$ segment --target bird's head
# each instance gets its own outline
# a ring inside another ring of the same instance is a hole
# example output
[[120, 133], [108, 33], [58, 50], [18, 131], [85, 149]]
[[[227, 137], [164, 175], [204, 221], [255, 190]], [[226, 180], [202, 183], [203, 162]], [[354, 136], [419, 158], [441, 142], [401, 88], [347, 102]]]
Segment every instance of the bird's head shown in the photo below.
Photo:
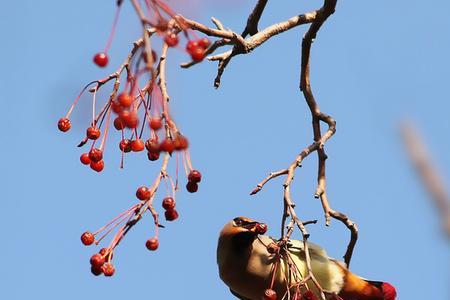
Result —
[[381, 286], [381, 287], [383, 294], [385, 300], [395, 300], [397, 295], [395, 287], [390, 284], [386, 282], [383, 282]]
[[240, 234], [247, 234], [255, 236], [259, 234], [264, 234], [267, 230], [267, 225], [263, 223], [256, 221], [246, 217], [236, 217], [224, 226], [221, 232], [221, 237], [230, 236], [234, 236]]

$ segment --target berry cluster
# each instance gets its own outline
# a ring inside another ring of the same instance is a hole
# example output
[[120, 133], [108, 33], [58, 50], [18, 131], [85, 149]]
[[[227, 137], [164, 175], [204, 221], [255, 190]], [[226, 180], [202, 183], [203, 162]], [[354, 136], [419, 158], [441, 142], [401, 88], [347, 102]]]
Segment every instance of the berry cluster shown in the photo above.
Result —
[[[92, 93], [92, 119], [86, 129], [86, 133], [78, 147], [90, 145], [89, 149], [80, 154], [80, 162], [97, 172], [102, 172], [105, 167], [104, 156], [111, 124], [121, 137], [118, 147], [120, 154], [120, 168], [124, 168], [125, 154], [146, 151], [148, 161], [157, 161], [163, 156], [160, 169], [151, 185], [139, 187], [135, 193], [139, 202], [119, 215], [107, 224], [96, 231], [82, 233], [81, 240], [84, 245], [97, 245], [114, 230], [116, 231], [108, 246], [92, 256], [90, 260], [92, 274], [97, 275], [113, 276], [115, 269], [112, 260], [114, 250], [130, 229], [148, 212], [152, 215], [155, 226], [155, 235], [146, 241], [147, 250], [155, 251], [159, 248], [158, 229], [164, 227], [159, 222], [159, 215], [153, 204], [160, 182], [166, 182], [167, 196], [161, 201], [166, 221], [174, 221], [180, 217], [176, 207], [175, 194], [179, 190], [178, 179], [178, 165], [181, 161], [187, 177], [186, 189], [189, 193], [196, 193], [201, 179], [201, 173], [193, 168], [188, 148], [190, 142], [179, 130], [170, 112], [165, 76], [165, 67], [168, 49], [178, 47], [181, 35], [187, 39], [186, 47], [180, 49], [188, 53], [194, 62], [202, 61], [211, 43], [207, 38], [199, 38], [188, 26], [178, 19], [169, 7], [161, 0], [144, 1], [147, 7], [145, 20], [141, 19], [145, 12], [140, 7], [136, 8], [143, 24], [144, 30], [142, 38], [135, 42], [129, 56], [116, 72], [102, 79], [94, 81], [84, 87], [70, 108], [66, 116], [58, 120], [58, 129], [64, 133], [72, 128], [70, 117], [76, 105], [86, 91]], [[106, 67], [109, 61], [108, 52], [112, 42], [121, 6], [124, 1], [116, 1], [118, 6], [111, 33], [104, 51], [97, 53], [92, 60], [98, 67]], [[106, 100], [98, 110], [97, 91], [110, 81], [114, 84], [108, 100]], [[175, 179], [167, 172], [169, 160], [175, 156], [177, 165]], [[164, 45], [159, 53], [151, 48], [151, 38], [160, 38]], [[125, 78], [125, 85], [120, 83]]]

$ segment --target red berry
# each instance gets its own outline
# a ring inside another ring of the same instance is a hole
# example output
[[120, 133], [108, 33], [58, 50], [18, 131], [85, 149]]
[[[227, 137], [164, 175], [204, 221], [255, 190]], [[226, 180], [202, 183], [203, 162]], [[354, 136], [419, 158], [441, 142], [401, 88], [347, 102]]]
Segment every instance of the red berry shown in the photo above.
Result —
[[171, 31], [168, 31], [165, 36], [164, 40], [166, 44], [170, 47], [174, 47], [177, 46], [178, 42], [179, 42], [177, 34]]
[[132, 104], [134, 99], [133, 98], [130, 94], [124, 92], [124, 93], [119, 94], [118, 99], [119, 104], [123, 107], [128, 107]]
[[145, 145], [143, 140], [139, 139], [138, 139], [131, 141], [131, 147], [132, 151], [137, 152], [143, 151], [145, 149]]
[[201, 177], [202, 177], [200, 172], [197, 170], [193, 170], [189, 173], [188, 178], [188, 180], [192, 182], [198, 183], [201, 182]]
[[88, 128], [86, 134], [89, 139], [94, 140], [98, 139], [100, 137], [101, 133], [100, 129], [96, 127], [92, 126]]
[[98, 267], [91, 266], [91, 273], [96, 276], [98, 276], [102, 274], [103, 272], [101, 267], [97, 268]]
[[303, 295], [304, 299], [307, 300], [317, 300], [317, 298], [315, 294], [310, 290], [306, 291]]
[[145, 144], [146, 149], [150, 152], [154, 153], [158, 153], [158, 155], [160, 151], [159, 149], [159, 145], [156, 139], [148, 139]]
[[191, 57], [194, 62], [201, 62], [205, 57], [205, 50], [203, 48], [199, 47], [197, 47], [190, 53]]
[[188, 42], [186, 46], [186, 50], [189, 54], [193, 55], [191, 54], [195, 51], [194, 50], [198, 48], [198, 44], [197, 41], [191, 40], [189, 41]]
[[120, 150], [126, 153], [130, 152], [132, 150], [131, 147], [131, 140], [127, 139], [124, 139], [120, 141], [119, 146]]
[[169, 139], [165, 139], [159, 146], [159, 150], [163, 152], [168, 152], [170, 155], [174, 150], [174, 146], [172, 142], [173, 141]]
[[93, 60], [96, 65], [100, 67], [105, 67], [108, 63], [108, 59], [109, 61], [107, 54], [103, 52], [99, 52], [101, 53], [97, 53], [94, 57]]
[[105, 257], [98, 253], [97, 253], [92, 256], [91, 255], [90, 261], [91, 265], [96, 268], [100, 268], [105, 262]]
[[203, 47], [201, 48], [205, 49], [209, 47], [211, 43], [209, 39], [205, 37], [199, 40], [198, 41], [198, 46]]
[[178, 135], [174, 140], [173, 142], [175, 150], [182, 151], [180, 150], [184, 150], [188, 148], [189, 143], [187, 139], [187, 138], [182, 135]]
[[[106, 260], [111, 259], [113, 258], [113, 254], [112, 251], [109, 250], [109, 248], [103, 248], [99, 251], [99, 255], [100, 253], [105, 259]], [[110, 257], [110, 258], [108, 257], [109, 255]]]
[[156, 131], [157, 130], [159, 130], [162, 126], [162, 122], [160, 118], [152, 118], [149, 125], [150, 125], [150, 128]]
[[148, 250], [153, 251], [157, 250], [159, 245], [159, 242], [157, 237], [153, 237], [146, 241], [146, 246]]
[[90, 157], [89, 159], [89, 154], [87, 153], [83, 153], [80, 157], [80, 159], [81, 163], [85, 165], [89, 165], [91, 162]]
[[125, 126], [122, 121], [120, 117], [116, 117], [113, 122], [114, 126], [117, 130], [122, 130], [126, 127]]
[[275, 300], [277, 299], [277, 295], [275, 291], [271, 289], [267, 289], [264, 291], [264, 295], [263, 299], [266, 300]]
[[186, 183], [186, 188], [188, 192], [193, 193], [197, 192], [198, 188], [198, 184], [196, 182], [188, 181], [187, 185]]
[[136, 197], [140, 200], [144, 201], [145, 200], [149, 200], [151, 196], [151, 190], [144, 186], [142, 186], [138, 188], [136, 192]]
[[160, 153], [158, 152], [147, 152], [147, 156], [150, 161], [155, 161], [159, 159], [160, 155]]
[[101, 161], [95, 162], [91, 161], [90, 166], [91, 169], [97, 172], [101, 172], [104, 168], [104, 162], [102, 159]]
[[123, 111], [123, 108], [120, 103], [116, 101], [112, 101], [111, 103], [111, 107], [114, 113], [119, 114]]
[[162, 202], [162, 206], [165, 210], [169, 210], [175, 208], [175, 204], [176, 204], [174, 199], [171, 197], [167, 197], [165, 198], [164, 198]]
[[89, 153], [89, 157], [92, 162], [98, 162], [102, 160], [103, 158], [103, 151], [98, 148], [92, 148]]
[[280, 248], [277, 243], [274, 242], [270, 243], [267, 247], [267, 251], [271, 254], [273, 254], [277, 252]]
[[266, 224], [262, 223], [258, 223], [255, 228], [255, 232], [258, 234], [262, 234], [266, 233], [268, 228]]
[[71, 127], [71, 123], [69, 119], [67, 118], [61, 118], [58, 122], [58, 129], [63, 132], [67, 132]]
[[105, 276], [109, 277], [114, 275], [115, 271], [115, 270], [114, 266], [110, 263], [107, 263], [103, 265], [102, 268], [101, 268]]
[[139, 122], [139, 119], [137, 114], [135, 111], [129, 112], [131, 111], [123, 111], [120, 115], [122, 121], [127, 128], [132, 128], [132, 129], [136, 128]]
[[170, 209], [165, 211], [165, 219], [168, 221], [172, 221], [176, 220], [179, 216], [178, 212], [174, 209]]
[[93, 234], [91, 232], [87, 231], [88, 232], [84, 232], [81, 236], [81, 240], [84, 245], [88, 246], [93, 244], [95, 240], [95, 238]]

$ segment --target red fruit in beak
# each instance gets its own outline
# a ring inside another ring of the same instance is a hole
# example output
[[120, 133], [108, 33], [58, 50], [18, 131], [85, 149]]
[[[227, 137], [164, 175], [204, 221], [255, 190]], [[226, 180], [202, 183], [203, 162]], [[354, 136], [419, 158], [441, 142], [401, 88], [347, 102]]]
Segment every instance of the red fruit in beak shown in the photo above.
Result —
[[257, 234], [264, 234], [266, 233], [268, 228], [266, 224], [262, 223], [258, 223], [255, 227], [255, 229], [254, 229]]

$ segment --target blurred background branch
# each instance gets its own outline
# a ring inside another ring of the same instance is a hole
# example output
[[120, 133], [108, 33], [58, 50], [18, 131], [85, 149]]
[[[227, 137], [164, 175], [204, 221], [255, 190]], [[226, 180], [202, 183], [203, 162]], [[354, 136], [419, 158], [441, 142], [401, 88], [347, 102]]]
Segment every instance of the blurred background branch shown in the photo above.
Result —
[[431, 158], [425, 145], [413, 123], [411, 121], [402, 123], [401, 128], [401, 134], [405, 145], [414, 166], [424, 185], [431, 197], [429, 198], [433, 201], [437, 208], [442, 220], [442, 225], [446, 235], [450, 240], [450, 196]]

